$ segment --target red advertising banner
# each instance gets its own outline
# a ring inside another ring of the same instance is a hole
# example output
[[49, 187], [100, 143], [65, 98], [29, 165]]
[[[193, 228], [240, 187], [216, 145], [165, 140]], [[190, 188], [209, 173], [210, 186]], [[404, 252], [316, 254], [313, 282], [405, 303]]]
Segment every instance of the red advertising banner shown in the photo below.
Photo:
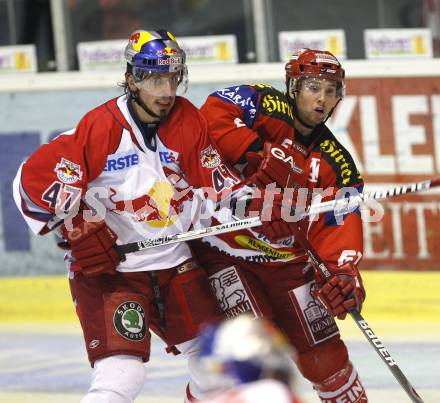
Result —
[[[440, 174], [440, 76], [432, 77], [366, 78], [347, 79], [347, 94], [336, 110], [330, 125], [338, 139], [350, 150], [365, 180], [367, 192], [369, 187], [386, 189], [401, 183], [410, 183], [432, 178]], [[384, 210], [383, 218], [376, 222], [365, 222], [364, 234], [365, 252], [362, 267], [366, 269], [391, 269], [440, 270], [440, 192], [433, 190], [428, 192], [393, 198], [382, 203]]]

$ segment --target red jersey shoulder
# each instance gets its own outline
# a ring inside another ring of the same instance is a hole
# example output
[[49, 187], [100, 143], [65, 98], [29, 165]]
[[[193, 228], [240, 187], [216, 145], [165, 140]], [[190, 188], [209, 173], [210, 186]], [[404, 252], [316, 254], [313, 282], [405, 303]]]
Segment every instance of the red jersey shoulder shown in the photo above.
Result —
[[287, 97], [284, 93], [280, 91], [276, 88], [269, 84], [265, 84], [259, 83], [260, 84], [256, 84], [252, 85], [252, 88], [260, 94], [263, 95], [268, 94], [277, 95], [281, 97]]
[[[315, 146], [320, 153], [322, 159], [326, 162], [333, 172], [337, 188], [356, 186], [357, 187], [363, 185], [363, 179], [357, 168], [352, 156], [349, 152], [336, 138], [327, 126], [324, 126], [324, 132], [320, 139]], [[326, 184], [322, 183], [321, 186], [330, 186], [333, 184]]]
[[87, 172], [87, 181], [91, 181], [97, 177], [101, 173], [104, 168], [108, 155], [115, 153], [120, 143], [122, 134], [123, 127], [115, 118], [108, 106], [116, 106], [116, 98], [97, 107], [85, 114], [76, 127], [71, 133], [59, 136], [49, 143], [47, 152], [49, 152], [52, 159], [58, 155], [68, 161], [71, 161], [81, 166], [84, 172]]
[[197, 108], [191, 102], [184, 98], [180, 97], [176, 97], [174, 106], [166, 121], [160, 125], [158, 132], [163, 143], [169, 148], [179, 151], [189, 148], [190, 149], [196, 147], [198, 142], [204, 137], [208, 130], [206, 120]]
[[85, 137], [86, 143], [101, 144], [100, 148], [102, 149], [103, 144], [107, 144], [108, 146], [107, 150], [108, 154], [114, 153], [118, 148], [121, 138], [122, 132], [124, 128], [131, 131], [131, 129], [117, 105], [117, 98], [114, 98], [88, 112], [82, 119], [78, 127], [78, 135]]
[[285, 93], [280, 91], [272, 86], [263, 84], [259, 84], [254, 87], [259, 94], [260, 114], [273, 118], [282, 120], [290, 125], [293, 125], [293, 119], [294, 119], [292, 107], [288, 97]]
[[184, 120], [185, 122], [194, 120], [200, 120], [201, 115], [199, 109], [191, 102], [183, 97], [177, 96], [175, 100], [175, 104], [166, 123], [174, 125], [176, 122]]

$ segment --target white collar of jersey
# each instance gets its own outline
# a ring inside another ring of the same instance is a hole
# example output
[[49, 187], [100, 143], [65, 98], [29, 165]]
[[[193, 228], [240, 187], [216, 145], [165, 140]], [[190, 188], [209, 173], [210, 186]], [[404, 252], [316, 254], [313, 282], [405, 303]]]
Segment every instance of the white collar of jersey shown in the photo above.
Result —
[[149, 152], [147, 151], [155, 152], [157, 146], [156, 141], [151, 145], [146, 144], [144, 137], [142, 133], [142, 128], [138, 124], [135, 119], [130, 112], [128, 106], [128, 101], [129, 95], [125, 94], [117, 99], [117, 105], [126, 120], [129, 124], [133, 132], [135, 137], [143, 152]]

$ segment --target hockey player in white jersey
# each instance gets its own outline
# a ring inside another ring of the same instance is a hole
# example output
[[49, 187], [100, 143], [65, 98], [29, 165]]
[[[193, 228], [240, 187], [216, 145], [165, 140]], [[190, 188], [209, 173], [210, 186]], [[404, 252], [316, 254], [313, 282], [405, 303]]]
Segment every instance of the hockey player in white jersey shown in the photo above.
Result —
[[194, 105], [176, 94], [187, 87], [187, 70], [184, 53], [170, 32], [138, 30], [131, 35], [125, 53], [127, 64], [123, 95], [109, 101], [87, 113], [75, 128], [60, 135], [34, 152], [20, 168], [14, 182], [14, 199], [24, 218], [35, 234], [43, 235], [54, 230], [64, 241], [72, 296], [83, 331], [88, 357], [93, 369], [91, 387], [81, 403], [131, 403], [141, 391], [145, 376], [144, 362], [148, 361], [150, 350], [150, 329], [165, 341], [169, 352], [181, 352], [187, 356], [191, 378], [187, 388], [187, 395], [202, 399], [208, 390], [192, 364], [196, 350], [195, 338], [203, 322], [221, 317], [216, 299], [211, 293], [206, 274], [194, 259], [191, 250], [185, 242], [119, 256], [114, 246], [156, 236], [186, 232], [190, 227], [193, 189], [210, 188], [217, 199], [226, 191], [230, 193], [241, 183], [223, 160], [208, 132], [206, 121]]

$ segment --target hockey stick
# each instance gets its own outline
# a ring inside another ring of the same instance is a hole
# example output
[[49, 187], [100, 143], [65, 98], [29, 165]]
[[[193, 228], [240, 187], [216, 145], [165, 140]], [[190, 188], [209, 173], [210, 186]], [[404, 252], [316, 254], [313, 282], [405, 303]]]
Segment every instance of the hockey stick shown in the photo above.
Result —
[[[352, 310], [348, 312], [376, 352], [387, 366], [395, 378], [410, 398], [413, 403], [423, 403], [423, 401], [409, 381], [398, 366], [397, 362], [393, 359], [388, 351], [384, 346], [382, 341], [378, 338], [372, 330], [369, 325], [360, 313]], [[315, 267], [319, 271], [323, 278], [328, 279], [332, 276], [330, 271], [306, 237], [302, 234], [300, 225], [296, 224], [295, 234], [294, 232], [295, 239], [307, 252]]]
[[201, 238], [205, 236], [216, 235], [230, 232], [242, 229], [255, 227], [261, 225], [260, 217], [256, 216], [251, 218], [239, 220], [223, 224], [189, 231], [184, 233], [151, 238], [123, 245], [116, 245], [117, 252], [121, 255], [144, 250], [160, 246], [172, 244]]
[[[259, 217], [250, 218], [190, 231], [179, 234], [156, 237], [143, 240], [122, 245], [117, 245], [116, 250], [122, 256], [126, 254], [144, 250], [160, 246], [197, 239], [207, 236], [220, 234], [262, 225]], [[336, 214], [358, 207], [363, 202], [369, 200], [376, 200], [428, 190], [434, 187], [440, 186], [440, 177], [407, 185], [403, 185], [383, 191], [360, 194], [346, 198], [341, 198], [318, 204], [311, 206], [305, 213], [303, 217], [310, 215], [332, 211]]]
[[336, 214], [339, 212], [353, 209], [359, 206], [360, 204], [369, 200], [376, 200], [385, 199], [391, 197], [414, 193], [428, 190], [432, 188], [440, 186], [440, 177], [432, 179], [399, 186], [382, 191], [364, 193], [360, 193], [356, 195], [345, 198], [339, 198], [311, 206], [306, 215], [310, 215], [334, 210]]

